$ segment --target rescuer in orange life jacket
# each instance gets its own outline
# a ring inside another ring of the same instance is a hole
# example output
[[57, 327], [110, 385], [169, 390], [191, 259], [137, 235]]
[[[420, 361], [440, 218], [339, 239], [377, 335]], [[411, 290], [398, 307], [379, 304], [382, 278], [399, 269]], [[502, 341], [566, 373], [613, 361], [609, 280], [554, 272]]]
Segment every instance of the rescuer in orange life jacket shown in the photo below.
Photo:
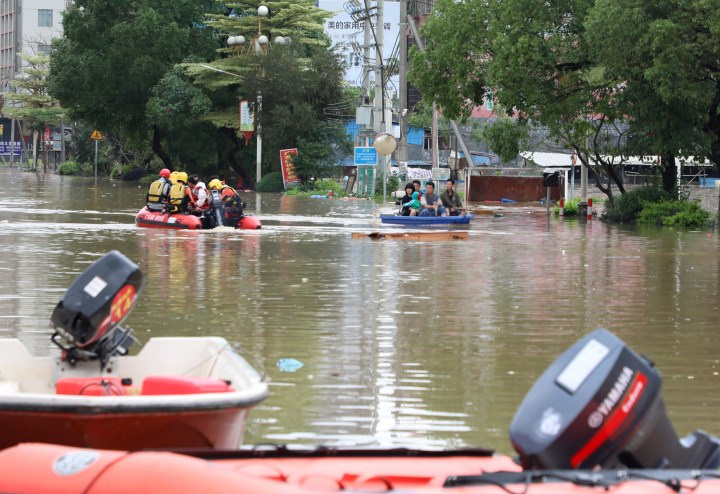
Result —
[[161, 212], [166, 211], [168, 204], [169, 193], [171, 186], [170, 177], [171, 173], [168, 168], [163, 168], [159, 173], [159, 178], [151, 183], [146, 198], [146, 204], [148, 209], [152, 211]]
[[211, 191], [219, 191], [221, 195], [221, 199], [225, 209], [224, 216], [224, 226], [236, 227], [243, 214], [244, 204], [236, 190], [223, 183], [218, 179], [214, 179], [209, 182], [208, 187]]

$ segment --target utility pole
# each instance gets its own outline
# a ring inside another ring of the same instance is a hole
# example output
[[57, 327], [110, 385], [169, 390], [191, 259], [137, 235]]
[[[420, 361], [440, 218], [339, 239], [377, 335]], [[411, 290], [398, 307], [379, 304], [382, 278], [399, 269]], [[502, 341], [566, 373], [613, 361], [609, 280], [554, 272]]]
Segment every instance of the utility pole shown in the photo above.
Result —
[[[370, 63], [372, 31], [371, 0], [363, 0], [366, 18], [365, 21], [364, 33], [363, 56], [364, 60], [363, 67], [363, 106], [366, 102], [366, 97], [368, 102], [370, 97], [370, 74], [371, 70]], [[365, 176], [363, 193], [367, 194], [368, 189], [367, 182], [369, 170], [365, 167], [366, 171]], [[369, 148], [369, 138], [366, 132], [363, 145]], [[360, 178], [360, 172], [358, 169], [358, 181]], [[360, 182], [357, 189], [360, 193]]]
[[407, 94], [407, 77], [408, 65], [407, 61], [408, 55], [407, 32], [407, 0], [400, 0], [400, 17], [399, 30], [400, 34], [399, 45], [399, 103], [400, 125], [400, 138], [398, 152], [398, 159], [400, 167], [406, 166], [408, 161], [407, 150], [407, 113], [408, 109]]
[[[375, 135], [384, 131], [383, 127], [384, 115], [384, 78], [383, 53], [384, 9], [384, 0], [377, 0], [376, 22], [374, 31], [375, 35], [376, 54], [375, 59], [375, 88], [374, 103], [373, 128]], [[376, 174], [378, 167], [382, 166], [383, 183], [385, 180], [385, 157], [378, 155], [378, 160], [376, 168]], [[372, 195], [375, 196], [375, 191], [376, 179], [374, 174], [372, 186]]]
[[431, 160], [432, 168], [439, 168], [438, 129], [438, 115], [437, 106], [435, 102], [433, 102], [432, 107], [432, 119], [431, 136], [432, 156]]
[[11, 133], [10, 138], [11, 144], [10, 142], [11, 147], [10, 152], [10, 166], [12, 167], [14, 162], [14, 158], [15, 136], [15, 120], [13, 117], [11, 120]]

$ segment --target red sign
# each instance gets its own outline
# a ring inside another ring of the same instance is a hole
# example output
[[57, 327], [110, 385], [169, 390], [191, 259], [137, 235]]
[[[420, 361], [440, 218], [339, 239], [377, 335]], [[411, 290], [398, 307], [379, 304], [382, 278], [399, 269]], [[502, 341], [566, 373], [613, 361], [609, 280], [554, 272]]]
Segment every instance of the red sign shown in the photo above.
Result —
[[300, 184], [300, 180], [295, 173], [294, 159], [298, 154], [297, 148], [296, 148], [281, 150], [280, 153], [280, 157], [283, 179], [285, 188], [287, 188], [288, 184]]
[[51, 134], [50, 129], [49, 127], [46, 127], [44, 135], [44, 140], [49, 142]]

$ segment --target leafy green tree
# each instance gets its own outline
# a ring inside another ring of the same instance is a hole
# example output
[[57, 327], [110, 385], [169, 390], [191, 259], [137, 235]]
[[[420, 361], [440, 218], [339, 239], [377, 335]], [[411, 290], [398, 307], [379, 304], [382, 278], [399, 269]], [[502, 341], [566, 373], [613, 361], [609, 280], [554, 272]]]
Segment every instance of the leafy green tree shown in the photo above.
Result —
[[[156, 85], [174, 65], [192, 56], [208, 59], [212, 58], [218, 42], [212, 30], [202, 23], [205, 13], [217, 9], [216, 0], [77, 0], [65, 12], [63, 20], [64, 36], [54, 41], [50, 62], [49, 91], [67, 108], [72, 118], [85, 121], [93, 126], [118, 135], [128, 147], [142, 150], [151, 149], [168, 166], [172, 167], [171, 149], [173, 140], [168, 139], [167, 119], [149, 121], [146, 111]], [[187, 119], [186, 115], [176, 114], [178, 119]]]
[[663, 184], [666, 191], [675, 188], [676, 175], [674, 161], [676, 155], [703, 157], [708, 156], [716, 163], [720, 163], [720, 87], [716, 82], [720, 76], [718, 60], [720, 41], [720, 16], [715, 2], [703, 0], [687, 2], [671, 0], [636, 0], [630, 1], [598, 0], [586, 20], [586, 38], [596, 64], [603, 69], [605, 77], [619, 88], [618, 104], [629, 116], [632, 127], [632, 138], [636, 149], [649, 150], [664, 157]]
[[[27, 126], [34, 130], [42, 132], [46, 125], [58, 124], [64, 115], [64, 111], [57, 100], [53, 99], [47, 92], [47, 79], [49, 71], [48, 64], [49, 60], [48, 56], [21, 54], [20, 57], [23, 62], [21, 73], [25, 76], [14, 79], [11, 83], [13, 90], [4, 94], [4, 105], [3, 112], [8, 117], [21, 120]], [[44, 167], [47, 167], [47, 160], [44, 160]], [[34, 165], [37, 169], [37, 161]]]
[[[588, 0], [554, 0], [539, 3], [534, 0], [495, 0], [487, 2], [456, 2], [452, 0], [438, 0], [433, 14], [423, 30], [428, 46], [426, 53], [414, 52], [411, 77], [423, 92], [425, 100], [437, 100], [448, 118], [467, 118], [473, 107], [482, 104], [486, 90], [491, 90], [498, 104], [509, 110], [509, 116], [516, 114], [520, 127], [503, 124], [488, 135], [496, 141], [490, 144], [509, 151], [514, 147], [507, 144], [521, 134], [514, 134], [525, 123], [547, 129], [548, 138], [574, 150], [612, 203], [612, 185], [625, 192], [619, 172], [623, 156], [627, 156], [633, 142], [627, 118], [639, 110], [626, 102], [618, 79], [608, 75], [595, 58], [596, 51], [587, 41], [587, 21], [596, 2]], [[627, 17], [608, 17], [605, 22], [626, 24]], [[648, 98], [643, 104], [651, 105], [654, 98]]]
[[[255, 142], [246, 144], [238, 129], [238, 99], [247, 99], [256, 105], [258, 93], [262, 95], [262, 110], [256, 117], [256, 125], [262, 125], [263, 139], [263, 174], [279, 170], [279, 149], [298, 147], [299, 151], [298, 170], [301, 178], [317, 177], [332, 160], [334, 150], [348, 145], [342, 123], [326, 112], [329, 107], [342, 101], [344, 95], [342, 78], [344, 69], [341, 57], [330, 49], [329, 40], [323, 32], [323, 21], [331, 13], [317, 8], [313, 0], [292, 1], [271, 1], [263, 3], [269, 8], [269, 15], [261, 20], [257, 14], [257, 4], [250, 1], [234, 2], [233, 8], [223, 15], [210, 15], [210, 25], [230, 36], [244, 36], [248, 42], [244, 45], [219, 49], [223, 56], [209, 64], [185, 64], [186, 72], [211, 95], [214, 109], [202, 118], [220, 130], [225, 146], [224, 160], [237, 172], [247, 177], [255, 168]], [[269, 38], [270, 46], [257, 50], [253, 39], [258, 36], [260, 22], [262, 34]], [[279, 37], [289, 38], [291, 43], [279, 44]]]

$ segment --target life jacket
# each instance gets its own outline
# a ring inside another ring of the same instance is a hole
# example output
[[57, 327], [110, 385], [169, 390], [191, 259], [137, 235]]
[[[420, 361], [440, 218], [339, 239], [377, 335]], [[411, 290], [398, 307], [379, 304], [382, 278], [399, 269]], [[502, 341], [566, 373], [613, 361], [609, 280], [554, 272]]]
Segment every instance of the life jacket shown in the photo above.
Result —
[[170, 184], [165, 178], [161, 178], [151, 183], [146, 198], [146, 203], [149, 209], [158, 211], [164, 208], [167, 203], [170, 186]]
[[187, 202], [186, 197], [186, 185], [178, 182], [170, 187], [168, 202], [171, 213], [185, 212]]
[[222, 199], [226, 206], [230, 203], [236, 202], [240, 202], [240, 198], [236, 190], [231, 187], [227, 185], [224, 185], [221, 190], [221, 195]]
[[200, 182], [191, 189], [191, 193], [193, 202], [197, 205], [200, 198], [201, 192], [204, 192], [204, 200], [203, 204], [198, 206], [206, 209], [208, 208], [208, 192], [204, 182]]
[[235, 228], [243, 215], [243, 204], [239, 195], [232, 187], [225, 185], [221, 190], [221, 196], [224, 206], [224, 225]]

